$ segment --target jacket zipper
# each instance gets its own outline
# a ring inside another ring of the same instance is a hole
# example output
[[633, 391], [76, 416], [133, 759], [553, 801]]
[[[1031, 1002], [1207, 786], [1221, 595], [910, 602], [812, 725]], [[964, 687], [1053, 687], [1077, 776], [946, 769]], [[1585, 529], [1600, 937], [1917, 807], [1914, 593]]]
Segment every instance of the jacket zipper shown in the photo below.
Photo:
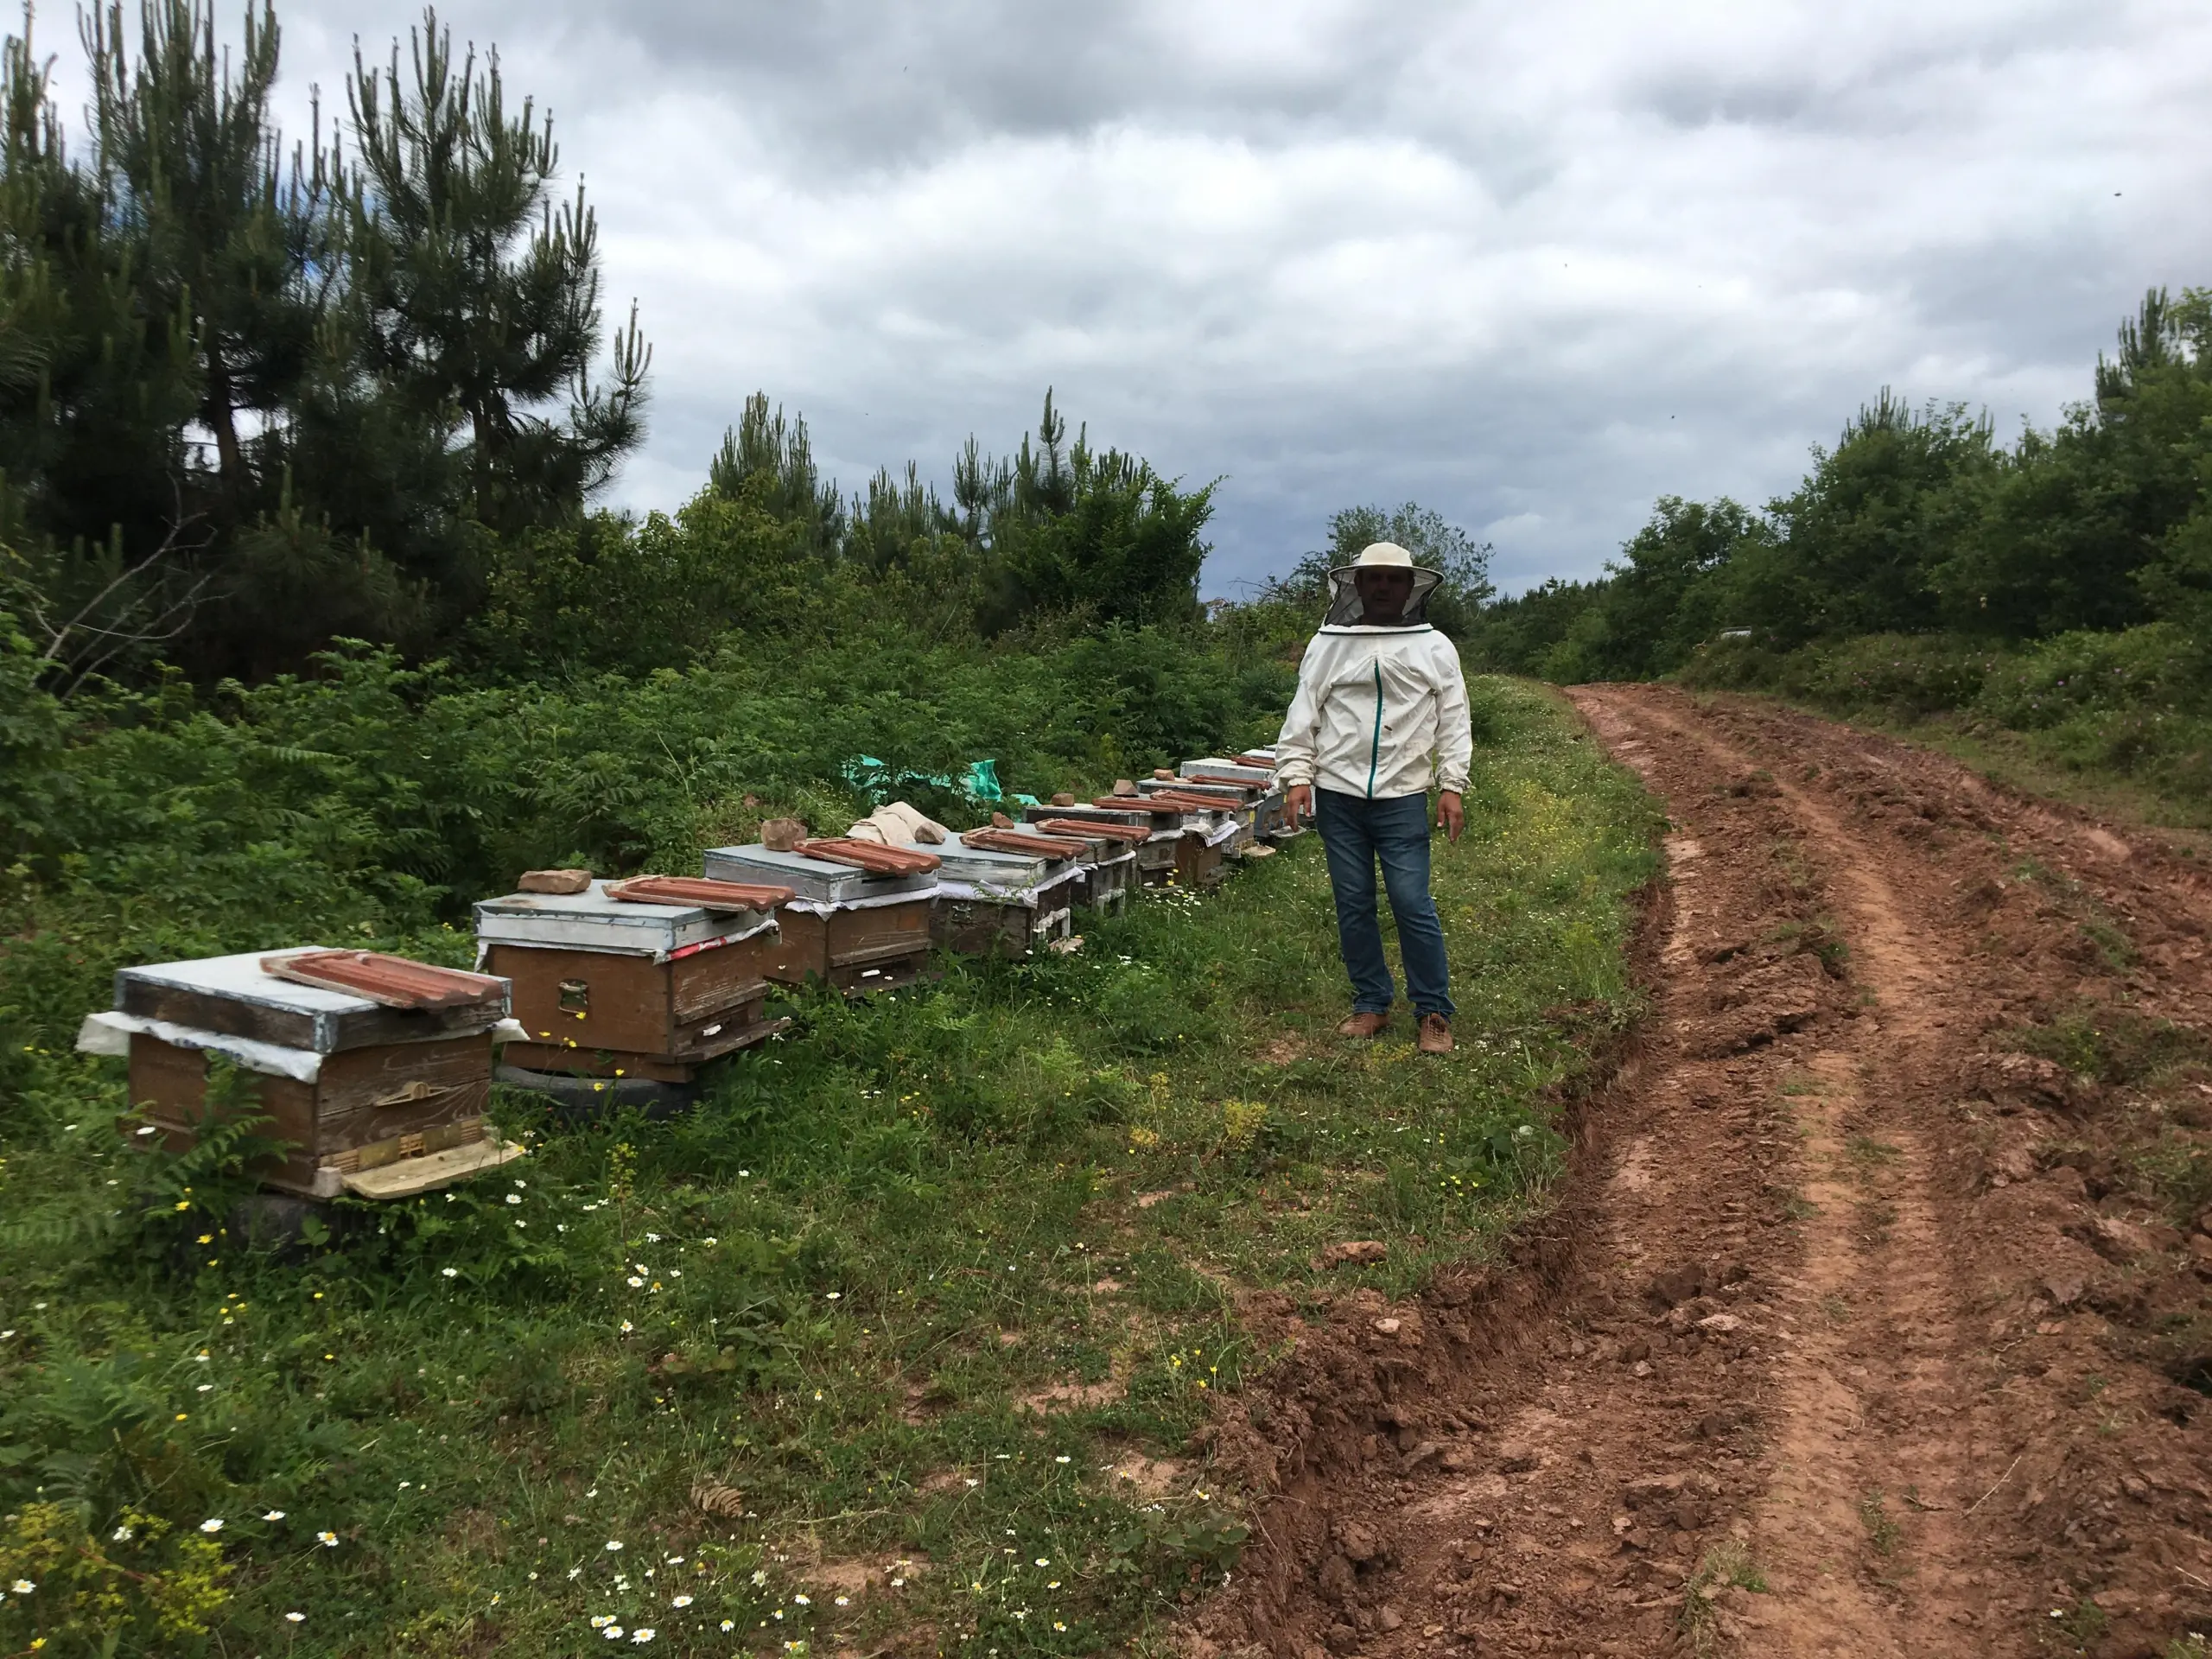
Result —
[[1366, 798], [1372, 800], [1379, 756], [1379, 740], [1382, 710], [1382, 689], [1378, 656], [1374, 661], [1373, 671], [1376, 702], [1370, 748], [1370, 768], [1366, 791]]

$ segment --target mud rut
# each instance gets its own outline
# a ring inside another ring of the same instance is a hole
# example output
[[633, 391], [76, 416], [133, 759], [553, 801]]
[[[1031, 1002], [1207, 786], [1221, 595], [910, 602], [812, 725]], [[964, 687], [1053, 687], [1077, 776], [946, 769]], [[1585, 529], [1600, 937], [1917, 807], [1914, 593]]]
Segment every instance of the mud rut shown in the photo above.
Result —
[[2098, 1001], [2212, 1030], [2212, 883], [2183, 850], [1995, 790], [1944, 759], [1803, 716], [1643, 687], [1597, 687], [1572, 694], [1594, 734], [1669, 805], [1668, 874], [1644, 930], [1651, 1017], [1603, 1093], [1576, 1104], [1580, 1150], [1556, 1214], [1494, 1274], [1441, 1283], [1419, 1305], [1352, 1294], [1311, 1325], [1265, 1299], [1248, 1311], [1292, 1348], [1272, 1394], [1211, 1431], [1214, 1457], [1269, 1499], [1239, 1580], [1193, 1618], [1190, 1653], [1313, 1659], [1324, 1654], [2152, 1655], [2212, 1620], [2212, 1400], [2152, 1338], [2203, 1306], [2212, 1249], [2100, 1195], [2096, 1146], [2120, 1108], [2056, 1066], [2012, 1052], [1999, 1033]]

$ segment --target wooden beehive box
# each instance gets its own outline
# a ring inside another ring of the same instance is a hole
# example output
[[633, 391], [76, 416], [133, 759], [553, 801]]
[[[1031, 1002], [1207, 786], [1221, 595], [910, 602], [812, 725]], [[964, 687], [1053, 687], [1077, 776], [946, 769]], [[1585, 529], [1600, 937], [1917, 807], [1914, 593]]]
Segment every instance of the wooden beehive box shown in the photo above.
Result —
[[1090, 842], [1091, 858], [1078, 871], [1072, 899], [1075, 908], [1111, 914], [1125, 908], [1139, 885], [1138, 859], [1144, 842], [1151, 839], [1148, 825], [1113, 823], [1102, 814], [1084, 820], [1066, 816], [1066, 809], [1037, 808], [1027, 820], [1047, 834], [1077, 836]]
[[1134, 876], [1138, 886], [1156, 887], [1178, 881], [1183, 857], [1182, 814], [1166, 808], [1151, 809], [1141, 797], [1103, 798], [1097, 802], [1068, 806], [1036, 806], [1025, 809], [1025, 819], [1033, 824], [1048, 818], [1079, 823], [1101, 823], [1144, 828], [1149, 832], [1147, 840], [1135, 845]]
[[479, 968], [507, 977], [513, 985], [513, 1013], [525, 1037], [505, 1046], [504, 1063], [535, 1071], [687, 1083], [706, 1062], [760, 1042], [785, 1023], [767, 1017], [768, 969], [783, 945], [773, 907], [785, 887], [706, 897], [707, 903], [640, 902], [619, 896], [632, 882], [595, 880], [580, 894], [513, 893], [475, 906]]
[[[490, 1135], [483, 1116], [491, 1084], [494, 1031], [508, 1012], [506, 982], [355, 952], [304, 948], [128, 968], [117, 974], [114, 1011], [89, 1018], [79, 1044], [97, 1052], [128, 1052], [131, 1102], [162, 1143], [178, 1151], [191, 1144], [205, 1113], [210, 1055], [219, 1055], [254, 1075], [261, 1111], [274, 1121], [263, 1133], [289, 1143], [289, 1150], [258, 1174], [267, 1185], [306, 1196], [397, 1197], [438, 1186], [522, 1154]], [[334, 957], [365, 990], [298, 982], [271, 969], [327, 963]]]
[[1239, 760], [1205, 759], [1181, 763], [1178, 770], [1183, 780], [1201, 785], [1233, 785], [1250, 791], [1249, 800], [1254, 810], [1254, 831], [1260, 838], [1279, 838], [1287, 833], [1284, 810], [1284, 791], [1274, 783], [1273, 766], [1258, 766]]
[[1180, 831], [1175, 842], [1176, 860], [1172, 882], [1190, 888], [1208, 888], [1218, 883], [1225, 873], [1226, 848], [1247, 830], [1241, 817], [1222, 801], [1181, 797], [1157, 782], [1149, 791], [1141, 783], [1136, 797], [1100, 797], [1094, 804], [1108, 810], [1125, 801], [1153, 814], [1156, 836], [1161, 827], [1173, 826]]
[[[1166, 798], [1179, 802], [1189, 809], [1219, 814], [1230, 821], [1231, 833], [1222, 840], [1225, 849], [1235, 850], [1251, 845], [1257, 837], [1258, 803], [1263, 791], [1233, 781], [1202, 784], [1179, 779], [1140, 780], [1137, 786], [1147, 798]], [[1204, 825], [1210, 842], [1221, 825], [1217, 818]]]
[[850, 995], [866, 995], [912, 982], [927, 970], [931, 944], [931, 916], [938, 886], [935, 874], [878, 874], [796, 852], [779, 852], [753, 844], [710, 849], [704, 855], [704, 874], [711, 879], [782, 885], [794, 890], [794, 897], [777, 910], [781, 946], [766, 965], [766, 977], [779, 983], [801, 986], [812, 977]]
[[[907, 842], [939, 857], [938, 889], [931, 921], [932, 939], [938, 947], [958, 954], [1025, 960], [1048, 944], [1071, 936], [1072, 906], [1089, 863], [1090, 842], [1079, 842], [1079, 857], [1056, 857], [1041, 851], [971, 846], [957, 836], [943, 843]], [[1008, 831], [1007, 836], [1017, 841], [1031, 839], [1024, 831]]]

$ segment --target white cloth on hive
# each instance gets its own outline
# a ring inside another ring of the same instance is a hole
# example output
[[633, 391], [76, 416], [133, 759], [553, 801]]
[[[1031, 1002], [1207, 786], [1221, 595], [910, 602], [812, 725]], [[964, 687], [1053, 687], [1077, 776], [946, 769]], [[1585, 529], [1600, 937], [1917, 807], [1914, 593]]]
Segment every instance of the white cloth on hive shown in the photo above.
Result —
[[853, 824], [845, 834], [851, 838], [877, 842], [887, 845], [918, 842], [927, 845], [942, 844], [950, 838], [950, 831], [906, 802], [893, 802]]

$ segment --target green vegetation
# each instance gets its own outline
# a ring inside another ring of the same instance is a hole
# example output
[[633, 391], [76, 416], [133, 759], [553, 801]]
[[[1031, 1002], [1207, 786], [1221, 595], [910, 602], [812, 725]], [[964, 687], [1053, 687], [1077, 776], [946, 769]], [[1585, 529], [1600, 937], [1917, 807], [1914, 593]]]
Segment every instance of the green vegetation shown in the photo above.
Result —
[[[616, 1641], [711, 1655], [909, 1643], [913, 1651], [1090, 1653], [1141, 1642], [1235, 1565], [1249, 1527], [1194, 1434], [1239, 1412], [1266, 1427], [1253, 1291], [1284, 1291], [1315, 1316], [1353, 1287], [1413, 1292], [1442, 1263], [1490, 1253], [1560, 1167], [1557, 1102], [1637, 1010], [1623, 949], [1657, 823], [1644, 797], [1531, 687], [1478, 682], [1467, 837], [1437, 860], [1462, 1009], [1452, 1060], [1334, 1039], [1345, 999], [1319, 847], [1299, 842], [1214, 895], [1158, 894], [1037, 964], [947, 965], [943, 981], [869, 1005], [795, 995], [786, 1036], [715, 1068], [694, 1112], [575, 1123], [502, 1090], [493, 1110], [531, 1155], [494, 1178], [385, 1208], [342, 1201], [285, 1232], [239, 1174], [266, 1147], [251, 1075], [218, 1066], [200, 1144], [181, 1158], [131, 1147], [123, 1068], [72, 1048], [118, 965], [321, 940], [466, 963], [467, 905], [532, 865], [681, 872], [775, 814], [841, 828], [878, 774], [939, 817], [976, 810], [925, 779], [990, 758], [1007, 788], [1045, 795], [1273, 736], [1328, 564], [1386, 535], [1446, 569], [1435, 620], [1464, 635], [1488, 598], [1484, 548], [1415, 505], [1338, 514], [1330, 548], [1246, 607], [1199, 609], [1210, 495], [1069, 428], [1048, 392], [1038, 429], [1003, 458], [966, 444], [943, 501], [911, 462], [849, 495], [817, 473], [804, 420], [749, 398], [690, 501], [633, 519], [591, 505], [642, 429], [650, 356], [635, 319], [603, 338], [594, 215], [560, 189], [550, 128], [430, 21], [383, 70], [357, 60], [340, 121], [288, 151], [269, 118], [280, 35], [264, 5], [230, 50], [195, 0], [148, 0], [133, 37], [111, 11], [90, 26], [93, 130], [70, 155], [26, 25], [0, 68], [0, 1651], [61, 1656], [595, 1654]], [[1386, 1241], [1385, 1262], [1324, 1273], [1315, 1253], [1351, 1237]]]
[[[1560, 1166], [1553, 1102], [1636, 1009], [1623, 955], [1633, 891], [1651, 874], [1651, 809], [1547, 697], [1507, 683], [1478, 683], [1484, 727], [1465, 840], [1436, 866], [1463, 1008], [1452, 1062], [1421, 1061], [1405, 1033], [1349, 1050], [1331, 1032], [1344, 1002], [1319, 846], [1302, 840], [1212, 895], [1159, 894], [1088, 934], [1081, 954], [1024, 967], [950, 965], [942, 983], [867, 1006], [800, 997], [791, 1036], [728, 1064], [690, 1116], [563, 1126], [511, 1096], [498, 1108], [533, 1155], [476, 1185], [389, 1209], [353, 1205], [289, 1254], [239, 1238], [222, 1159], [179, 1171], [120, 1143], [121, 1068], [69, 1052], [68, 1034], [114, 962], [168, 946], [238, 949], [305, 929], [461, 955], [436, 918], [435, 859], [470, 878], [527, 847], [562, 848], [630, 868], [722, 832], [741, 779], [767, 809], [839, 790], [820, 767], [893, 721], [1007, 740], [1019, 783], [1090, 771], [1082, 729], [1104, 714], [1036, 695], [1085, 684], [1071, 654], [1109, 648], [1150, 693], [1099, 689], [1119, 728], [1185, 742], [1258, 720], [1279, 683], [1213, 706], [1137, 636], [1044, 657], [885, 666], [887, 680], [948, 687], [936, 706], [824, 710], [785, 660], [759, 684], [734, 665], [552, 694], [439, 690], [372, 654], [204, 707], [179, 691], [91, 709], [16, 706], [50, 845], [12, 877], [30, 915], [3, 961], [11, 1080], [1, 1129], [0, 1580], [39, 1586], [0, 1603], [0, 1647], [47, 1635], [51, 1654], [603, 1652], [598, 1617], [681, 1652], [727, 1653], [925, 1628], [945, 1652], [1097, 1652], [1153, 1629], [1234, 1562], [1245, 1523], [1188, 1441], [1269, 1366], [1238, 1311], [1249, 1289], [1282, 1287], [1315, 1310], [1362, 1282], [1402, 1294], [1444, 1262], [1485, 1253]], [[1386, 1240], [1387, 1262], [1323, 1274], [1313, 1253], [1351, 1236]], [[1007, 689], [1021, 709], [1065, 710], [1028, 732], [987, 726]]]
[[868, 613], [930, 641], [1192, 622], [1211, 497], [1068, 428], [1048, 394], [1038, 432], [1005, 458], [966, 443], [946, 505], [912, 466], [880, 472], [849, 501], [816, 471], [804, 423], [750, 399], [690, 505], [634, 522], [590, 505], [643, 435], [652, 357], [637, 318], [603, 330], [596, 219], [581, 189], [568, 196], [550, 121], [507, 97], [493, 54], [457, 53], [432, 14], [382, 68], [357, 55], [343, 113], [288, 149], [271, 114], [281, 34], [267, 0], [249, 10], [237, 45], [221, 41], [205, 0], [144, 0], [134, 38], [119, 8], [94, 9], [86, 41], [95, 95], [89, 140], [73, 154], [28, 22], [0, 61], [0, 600], [62, 688], [102, 674], [140, 681], [167, 660], [200, 684], [297, 671], [339, 637], [363, 638], [503, 676], [686, 665], [733, 631], [782, 635]]
[[2196, 643], [2173, 625], [2163, 622], [2113, 633], [2075, 632], [2006, 646], [1948, 635], [1877, 635], [1772, 652], [1748, 640], [1719, 640], [1696, 652], [1679, 676], [1693, 687], [1764, 693], [1935, 744], [2020, 787], [2109, 806], [2152, 821], [2201, 827], [2212, 825], [2212, 689]]
[[1471, 663], [1563, 681], [1679, 677], [1691, 686], [1767, 692], [1847, 717], [1890, 723], [2038, 786], [2069, 779], [2191, 823], [2212, 819], [2212, 290], [2189, 289], [2178, 302], [2154, 290], [2095, 370], [2094, 394], [2050, 433], [2026, 430], [2009, 449], [1961, 406], [1914, 408], [1884, 391], [1815, 461], [1798, 489], [1757, 512], [1726, 498], [1705, 504], [1667, 496], [1606, 576], [1590, 583], [1552, 582], [1486, 608], [1462, 639]]

